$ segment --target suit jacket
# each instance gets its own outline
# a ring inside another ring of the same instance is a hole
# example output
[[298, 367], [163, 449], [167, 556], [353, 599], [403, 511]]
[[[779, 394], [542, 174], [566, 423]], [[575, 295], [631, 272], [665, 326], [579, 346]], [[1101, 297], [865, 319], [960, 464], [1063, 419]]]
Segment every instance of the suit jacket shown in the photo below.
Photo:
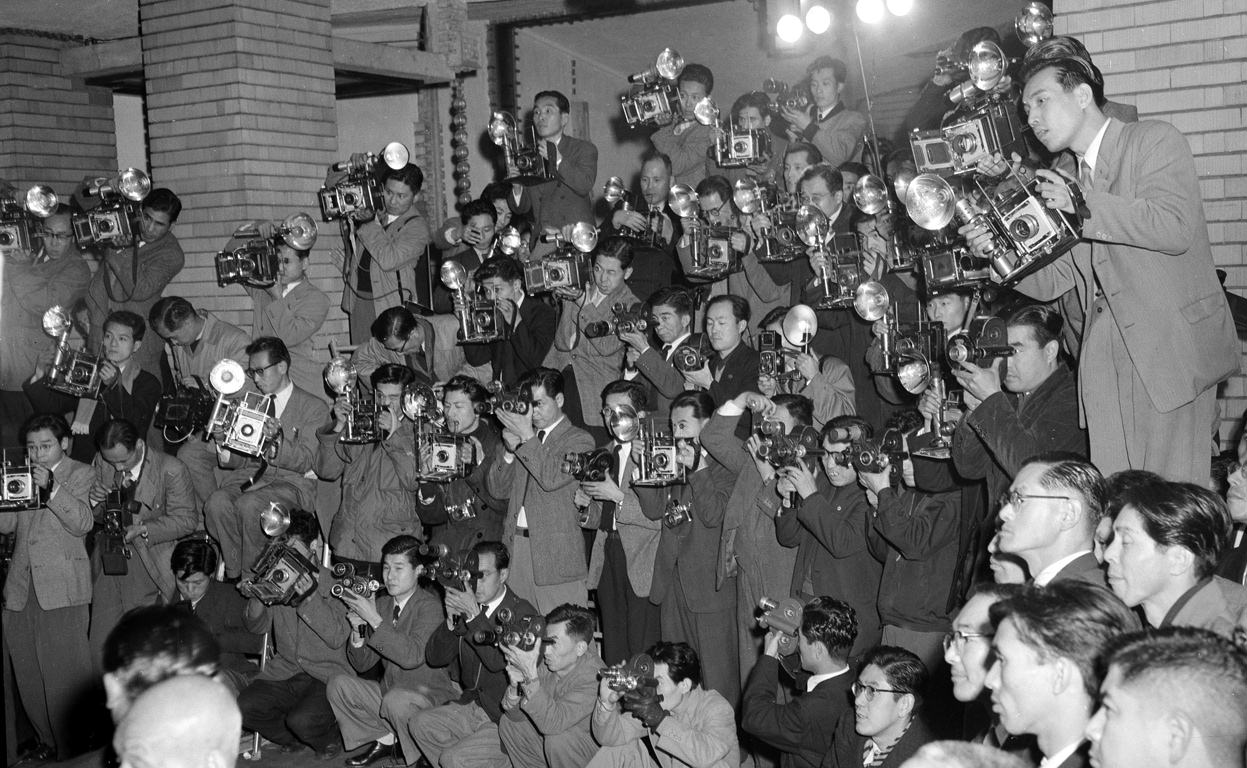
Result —
[[428, 590], [417, 588], [400, 613], [396, 625], [391, 618], [395, 602], [390, 594], [379, 594], [375, 605], [383, 620], [378, 627], [368, 632], [364, 644], [358, 648], [348, 642], [347, 657], [352, 666], [361, 673], [370, 670], [379, 660], [383, 665], [382, 692], [399, 689], [419, 692], [432, 700], [435, 706], [446, 703], [453, 697], [453, 686], [446, 670], [433, 668], [426, 661], [427, 644], [439, 626], [444, 626], [445, 619], [441, 601]]
[[[146, 445], [137, 484], [133, 487], [133, 500], [140, 504], [139, 522], [146, 524], [149, 536], [134, 539], [130, 546], [166, 600], [172, 600], [176, 587], [170, 563], [173, 549], [179, 539], [202, 528], [202, 517], [197, 508], [189, 471], [177, 458], [160, 453]], [[114, 488], [115, 469], [98, 455], [94, 461], [95, 483], [100, 489]], [[100, 504], [94, 510], [97, 520], [103, 509]]]
[[690, 765], [705, 768], [738, 768], [740, 759], [734, 712], [727, 700], [716, 691], [697, 687], [692, 689], [651, 734], [637, 718], [615, 706], [608, 711], [595, 704], [592, 720], [592, 733], [602, 747], [635, 747], [636, 755], [605, 750], [598, 753], [607, 756], [603, 765], [613, 768], [652, 764], [653, 759], [648, 757], [650, 749], [641, 741], [648, 735], [659, 768], [682, 768]]
[[510, 338], [485, 345], [477, 344], [463, 346], [466, 361], [472, 365], [481, 365], [487, 362], [491, 363], [494, 379], [513, 385], [526, 373], [542, 365], [553, 343], [558, 320], [556, 311], [538, 297], [527, 296], [521, 303], [518, 312], [519, 319], [513, 327]]
[[[188, 347], [165, 344], [165, 372], [172, 374], [180, 373], [184, 376], [198, 376], [205, 387], [209, 386], [209, 376], [212, 369], [222, 359], [234, 360], [245, 367], [247, 363], [246, 348], [251, 340], [245, 332], [208, 311], [198, 310], [204, 321], [204, 326], [200, 338], [193, 351]], [[243, 391], [255, 391], [249, 379]], [[158, 338], [151, 340], [154, 345]]]
[[1236, 583], [1247, 583], [1247, 528], [1242, 524], [1236, 523], [1234, 527], [1217, 569], [1217, 574]]
[[566, 453], [590, 451], [595, 445], [588, 433], [573, 424], [565, 417], [547, 434], [544, 443], [535, 436], [519, 446], [513, 456], [501, 450], [494, 460], [487, 478], [487, 487], [494, 496], [510, 500], [503, 526], [503, 542], [510, 545], [516, 534], [519, 511], [524, 506], [528, 528], [531, 533], [531, 545], [535, 584], [542, 587], [587, 578], [587, 568], [583, 557], [568, 556], [568, 552], [581, 552], [585, 542], [574, 511], [573, 497], [577, 481], [561, 469]]
[[[629, 582], [636, 595], [642, 598], [649, 597], [662, 524], [649, 518], [642, 512], [640, 502], [630, 482], [634, 466], [629, 453], [625, 452], [620, 456], [624, 464], [622, 489], [625, 498], [614, 510], [615, 529], [618, 533], [624, 551]], [[596, 588], [603, 570], [606, 536], [604, 532], [598, 531], [594, 538], [589, 565], [588, 584], [590, 589]], [[603, 502], [594, 499], [587, 508], [583, 527], [597, 531], [601, 519]], [[613, 440], [604, 447], [612, 450], [618, 445], [618, 441]], [[619, 469], [615, 468], [615, 478], [620, 476]]]
[[256, 338], [271, 336], [279, 338], [286, 344], [291, 356], [290, 376], [297, 386], [323, 399], [327, 398], [322, 375], [323, 364], [317, 356], [313, 346], [314, 335], [319, 332], [327, 316], [329, 308], [329, 297], [305, 277], [285, 296], [276, 299], [267, 290], [251, 287], [246, 288], [254, 301], [252, 337]]
[[[855, 715], [853, 707], [849, 707], [841, 716], [836, 725], [831, 750], [827, 752], [821, 763], [822, 768], [861, 768], [867, 737], [857, 735], [855, 728]], [[925, 744], [935, 740], [935, 736], [922, 719], [915, 719], [881, 764], [881, 768], [898, 768]]]
[[636, 363], [636, 367], [640, 374], [649, 385], [651, 390], [650, 401], [656, 417], [665, 418], [669, 414], [671, 402], [687, 388], [683, 374], [675, 368], [671, 361], [673, 356], [678, 349], [689, 346], [697, 349], [702, 335], [694, 333], [686, 337], [676, 345], [665, 355], [660, 347], [651, 347], [643, 351]]
[[848, 109], [841, 100], [825, 119], [817, 120], [817, 106], [810, 106], [813, 120], [802, 133], [802, 138], [816, 147], [822, 155], [823, 162], [835, 169], [845, 162], [860, 159], [865, 142], [866, 118], [859, 112]]
[[1236, 630], [1247, 631], [1247, 587], [1219, 576], [1213, 576], [1203, 580], [1179, 600], [1162, 622], [1162, 626], [1188, 626], [1206, 629], [1232, 639]]
[[66, 456], [53, 472], [53, 492], [45, 507], [0, 514], [0, 534], [16, 534], [13, 553], [3, 591], [5, 609], [19, 611], [26, 606], [32, 588], [39, 607], [46, 611], [91, 603], [92, 593], [90, 564], [83, 541], [93, 526], [88, 496], [93, 479], [92, 468]]
[[1090, 768], [1091, 764], [1089, 756], [1090, 742], [1084, 741], [1076, 750], [1058, 765], [1053, 768]]
[[514, 720], [528, 719], [543, 737], [567, 733], [581, 733], [587, 738], [590, 734], [591, 715], [596, 705], [599, 683], [598, 674], [605, 665], [591, 643], [589, 648], [566, 674], [560, 677], [549, 671], [544, 664], [538, 666], [539, 687], [533, 694], [525, 691], [517, 706], [508, 710], [506, 716]]
[[[1153, 120], [1124, 124], [1110, 117], [1098, 154], [1092, 188], [1084, 191], [1090, 216], [1083, 224], [1083, 240], [1073, 251], [1019, 283], [1016, 289], [1041, 300], [1051, 300], [1073, 289], [1085, 314], [1092, 309], [1097, 281], [1148, 398], [1157, 411], [1169, 412], [1194, 400], [1199, 394], [1240, 370], [1240, 350], [1228, 305], [1214, 270], [1197, 173], [1186, 139], [1170, 124]], [[1082, 345], [1081, 358], [1107, 355], [1108, 350]], [[1105, 386], [1103, 382], [1082, 378], [1082, 388]]]
[[781, 752], [781, 767], [786, 768], [816, 768], [831, 748], [834, 731], [829, 725], [836, 722], [845, 711], [852, 711], [849, 688], [856, 678], [850, 667], [837, 676], [821, 682], [811, 691], [806, 692], [802, 683], [801, 693], [786, 703], [778, 703], [775, 698], [780, 685], [779, 660], [764, 654], [758, 660], [748, 678], [742, 695], [741, 729]]
[[[358, 226], [356, 232], [360, 245], [368, 251], [371, 266], [369, 270], [372, 286], [372, 300], [377, 315], [386, 309], [399, 306], [413, 297], [414, 283], [414, 268], [430, 243], [428, 222], [414, 204], [409, 210], [387, 225], [383, 225], [375, 218]], [[350, 315], [361, 300], [354, 290], [348, 289], [343, 292], [342, 309]], [[349, 287], [358, 287], [357, 261], [349, 258], [343, 269], [349, 276]]]
[[600, 300], [596, 305], [587, 301], [587, 291], [580, 301], [561, 301], [561, 313], [554, 336], [553, 346], [545, 360], [545, 365], [561, 371], [569, 365], [573, 368], [586, 426], [604, 426], [601, 414], [602, 391], [608, 384], [620, 378], [623, 365], [625, 346], [614, 332], [598, 338], [588, 338], [584, 331], [591, 323], [600, 322], [610, 323], [614, 317], [613, 308], [617, 303], [629, 308], [640, 302], [625, 282], [621, 284], [617, 289]]
[[[304, 508], [311, 509], [315, 506], [316, 478], [306, 476], [316, 469], [319, 453], [318, 429], [330, 418], [326, 402], [294, 385], [293, 390], [279, 419], [281, 427], [281, 438], [276, 456], [268, 462], [268, 467], [251, 489], [257, 490], [275, 482], [285, 482], [295, 487]], [[221, 463], [224, 468], [233, 469], [258, 467], [260, 458], [227, 451], [229, 458]]]
[[[508, 504], [506, 497], [496, 497], [487, 489], [487, 475], [496, 456], [504, 450], [497, 428], [490, 421], [482, 417], [476, 430], [470, 434], [480, 442], [483, 452], [467, 477], [453, 479], [446, 483], [434, 482], [420, 482], [417, 491], [417, 509], [421, 522], [432, 531], [430, 540], [434, 543], [445, 543], [452, 552], [465, 551], [481, 541], [501, 540], [503, 523]], [[448, 504], [460, 504], [470, 502], [477, 517], [461, 521], [451, 520], [445, 511]]]
[[318, 575], [318, 590], [296, 606], [279, 605], [265, 606], [255, 619], [244, 613], [244, 623], [247, 629], [256, 633], [271, 632], [272, 653], [257, 679], [269, 681], [286, 680], [303, 671], [323, 683], [339, 674], [354, 675], [348, 664], [345, 651], [351, 628], [344, 618], [342, 601], [330, 594], [334, 578], [324, 569]]
[[69, 255], [37, 264], [5, 263], [1, 296], [5, 313], [4, 322], [0, 330], [0, 375], [0, 390], [17, 391], [35, 369], [39, 354], [56, 343], [42, 331], [42, 316], [51, 306], [60, 305], [67, 310], [84, 294], [91, 279], [91, 272], [85, 260], [72, 250]]
[[1106, 571], [1092, 553], [1084, 553], [1079, 557], [1067, 564], [1051, 579], [1049, 583], [1060, 581], [1080, 581], [1102, 587], [1108, 587]]
[[[563, 134], [557, 145], [557, 152], [561, 159], [553, 169], [553, 178], [540, 184], [524, 187], [517, 201], [514, 195], [507, 196], [511, 209], [516, 214], [532, 213], [534, 235], [540, 235], [544, 227], [561, 228], [565, 225], [580, 222], [594, 222], [590, 199], [597, 173], [598, 153], [596, 146], [590, 142]], [[555, 160], [546, 159], [547, 168], [555, 166]]]
[[[176, 237], [170, 231], [163, 236], [138, 248], [137, 280], [132, 280], [134, 273], [133, 249], [105, 249], [103, 262], [93, 275], [87, 288], [86, 301], [90, 319], [89, 347], [97, 348], [102, 341], [104, 320], [110, 312], [117, 310], [133, 311], [146, 321], [151, 307], [158, 301], [164, 289], [181, 270], [185, 262], [183, 251]], [[161, 355], [160, 344], [150, 343], [144, 345], [136, 354], [136, 358], [143, 367], [153, 371], [157, 369]]]
[[720, 371], [709, 388], [709, 392], [716, 405], [720, 405], [734, 398], [743, 392], [756, 389], [759, 363], [759, 353], [742, 341], [735, 349], [731, 351], [726, 359], [719, 362], [717, 353], [709, 363], [711, 372]]
[[361, 387], [371, 390], [371, 374], [380, 366], [386, 364], [406, 365], [416, 373], [417, 381], [422, 379], [427, 383], [431, 383], [433, 379], [431, 364], [435, 342], [435, 334], [432, 324], [422, 317], [416, 315], [416, 327], [411, 333], [420, 335], [414, 352], [406, 354], [386, 349], [381, 342], [374, 338], [370, 337], [352, 353], [351, 362], [358, 372], [358, 382]]
[[707, 174], [706, 162], [708, 157], [708, 150], [714, 145], [716, 135], [714, 127], [701, 125], [693, 120], [683, 124], [684, 130], [676, 135], [675, 125], [661, 127], [651, 135], [651, 141], [654, 147], [670, 157], [672, 162], [672, 183], [682, 183], [694, 188]]
[[247, 655], [259, 655], [263, 639], [262, 635], [248, 630], [244, 622], [246, 599], [231, 585], [211, 579], [205, 594], [192, 609], [191, 602], [183, 600], [177, 604], [195, 615], [205, 623], [220, 646], [222, 667], [246, 673], [258, 672], [258, 666]]

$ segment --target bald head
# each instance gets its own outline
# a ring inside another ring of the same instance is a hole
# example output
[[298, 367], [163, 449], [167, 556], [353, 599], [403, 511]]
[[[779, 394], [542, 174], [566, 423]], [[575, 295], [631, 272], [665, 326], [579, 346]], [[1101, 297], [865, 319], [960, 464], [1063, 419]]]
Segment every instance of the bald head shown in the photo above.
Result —
[[241, 715], [234, 698], [226, 687], [213, 679], [196, 675], [172, 677], [155, 685], [139, 696], [118, 726], [114, 738], [114, 746], [124, 768], [231, 768], [235, 765], [241, 729]]

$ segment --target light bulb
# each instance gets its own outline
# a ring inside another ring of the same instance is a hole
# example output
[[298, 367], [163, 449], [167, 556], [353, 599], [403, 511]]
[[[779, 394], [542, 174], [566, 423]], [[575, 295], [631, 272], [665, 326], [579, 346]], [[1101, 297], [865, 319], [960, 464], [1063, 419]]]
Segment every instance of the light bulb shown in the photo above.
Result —
[[879, 23], [883, 19], [885, 11], [884, 0], [858, 0], [856, 7], [856, 12], [860, 20], [868, 24], [872, 24]]
[[914, 4], [913, 0], [886, 0], [886, 5], [889, 12], [896, 16], [905, 16], [912, 10]]
[[797, 16], [790, 14], [784, 14], [779, 20], [776, 28], [776, 32], [780, 39], [787, 43], [796, 43], [801, 37], [805, 27]]
[[826, 7], [819, 5], [814, 5], [806, 12], [805, 23], [806, 27], [814, 34], [820, 35], [826, 32], [830, 28], [832, 21], [831, 15]]

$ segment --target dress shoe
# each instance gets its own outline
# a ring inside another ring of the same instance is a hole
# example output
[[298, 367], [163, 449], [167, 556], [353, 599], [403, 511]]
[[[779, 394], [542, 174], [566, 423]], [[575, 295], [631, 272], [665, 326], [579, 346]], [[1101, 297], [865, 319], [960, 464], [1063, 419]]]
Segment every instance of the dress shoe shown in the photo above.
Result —
[[345, 765], [354, 768], [360, 768], [364, 766], [368, 766], [378, 762], [392, 757], [396, 754], [395, 745], [391, 744], [382, 744], [378, 742], [373, 742], [367, 750], [345, 761]]

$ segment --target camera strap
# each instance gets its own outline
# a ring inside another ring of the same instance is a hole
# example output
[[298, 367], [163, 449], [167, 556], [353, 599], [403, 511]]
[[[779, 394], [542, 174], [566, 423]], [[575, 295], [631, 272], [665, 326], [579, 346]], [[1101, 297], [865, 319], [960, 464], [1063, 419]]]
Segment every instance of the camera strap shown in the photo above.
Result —
[[125, 303], [131, 301], [137, 287], [139, 244], [138, 239], [133, 239], [131, 243], [131, 287], [128, 294], [123, 297], [119, 297], [114, 294], [112, 283], [112, 268], [109, 263], [107, 249], [104, 250], [102, 268], [106, 270], [104, 282], [106, 294], [112, 303]]

